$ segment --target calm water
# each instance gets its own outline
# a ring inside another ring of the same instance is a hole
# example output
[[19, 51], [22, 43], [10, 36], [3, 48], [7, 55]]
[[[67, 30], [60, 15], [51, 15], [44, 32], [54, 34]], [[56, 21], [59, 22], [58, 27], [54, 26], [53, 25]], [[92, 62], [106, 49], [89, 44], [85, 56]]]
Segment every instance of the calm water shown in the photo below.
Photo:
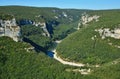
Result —
[[47, 55], [52, 58], [54, 57], [54, 52], [50, 51], [47, 51]]
[[53, 50], [57, 47], [58, 44], [55, 42], [53, 48], [49, 51], [47, 51], [47, 55], [52, 58], [54, 57], [54, 52], [50, 51]]

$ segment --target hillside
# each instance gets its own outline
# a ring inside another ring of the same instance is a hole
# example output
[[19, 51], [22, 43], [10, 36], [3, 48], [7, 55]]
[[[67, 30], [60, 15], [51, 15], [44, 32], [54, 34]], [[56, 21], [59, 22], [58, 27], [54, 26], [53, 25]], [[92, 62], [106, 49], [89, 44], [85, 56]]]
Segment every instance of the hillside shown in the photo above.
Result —
[[[1, 37], [0, 40], [0, 79], [20, 79], [18, 78], [27, 79], [25, 78], [31, 79], [35, 78], [45, 79], [65, 79], [77, 79], [79, 78], [84, 79], [95, 78], [92, 76], [84, 76], [82, 75], [78, 72], [67, 72], [66, 69], [74, 69], [74, 67], [66, 66], [59, 63], [55, 60], [54, 59], [47, 56], [42, 52], [38, 53], [37, 53], [32, 49], [30, 49], [28, 48], [31, 48], [31, 45], [28, 44], [23, 42], [14, 42], [11, 38], [5, 37]], [[27, 49], [29, 49], [29, 50], [27, 52]]]
[[[67, 9], [51, 8], [43, 7], [39, 8], [39, 7], [16, 6], [0, 6], [0, 35], [3, 34], [3, 36], [0, 36], [0, 79], [119, 79], [120, 77], [120, 41], [120, 10], [87, 10], [71, 9]], [[19, 31], [19, 36], [20, 40], [16, 41], [10, 38], [9, 34], [15, 34], [13, 28], [11, 32], [11, 27], [15, 25], [16, 26], [20, 26]], [[10, 32], [6, 30], [6, 25]], [[6, 31], [8, 35], [4, 35]], [[9, 22], [9, 26], [7, 25]]]
[[[16, 18], [17, 26], [18, 24], [21, 28], [21, 32], [22, 38], [26, 37], [30, 39], [36, 43], [43, 46], [44, 47], [48, 49], [52, 48], [53, 45], [49, 45], [48, 42], [51, 44], [54, 40], [60, 40], [64, 38], [69, 34], [75, 32], [81, 15], [84, 11], [90, 11], [88, 10], [84, 10], [70, 9], [66, 9], [52, 8], [42, 7], [44, 8], [35, 7], [19, 6], [0, 6], [0, 16], [2, 15], [3, 20], [5, 18], [4, 15], [7, 14], [14, 16], [15, 20]], [[40, 41], [36, 40], [38, 39], [42, 41]], [[44, 43], [43, 41], [44, 39]]]
[[[27, 51], [26, 49], [32, 46], [28, 45], [30, 44], [24, 43], [17, 43], [13, 41], [11, 41], [13, 40], [7, 37], [1, 37], [0, 40], [0, 79], [17, 79], [21, 78], [24, 79], [28, 78], [30, 79], [37, 78], [46, 79], [44, 78], [52, 79], [53, 77], [56, 78], [60, 79], [61, 78], [60, 74], [62, 75], [64, 74], [65, 76], [65, 71], [64, 72], [65, 66], [62, 65], [58, 63], [54, 60], [44, 55], [42, 52], [38, 54], [36, 53], [34, 53], [36, 52], [32, 50]], [[58, 66], [60, 70], [56, 70], [57, 67], [58, 69]], [[67, 76], [69, 73], [66, 74]]]
[[[64, 65], [61, 64], [57, 61], [52, 58], [49, 57], [44, 54], [43, 52], [37, 53], [32, 49], [29, 49], [32, 46], [28, 44], [23, 42], [21, 43], [15, 42], [11, 39], [7, 37], [1, 37], [0, 40], [0, 79], [17, 79], [21, 78], [24, 79], [28, 78], [33, 79], [31, 78], [50, 79], [80, 79], [78, 78], [85, 79], [115, 79], [119, 78], [120, 73], [119, 68], [120, 64], [119, 63], [111, 65], [106, 65], [101, 68], [101, 67], [96, 69], [88, 75], [81, 75], [79, 71], [74, 71], [75, 70], [83, 69], [81, 68], [80, 68]], [[27, 51], [28, 48], [29, 50]], [[72, 70], [73, 70], [73, 71], [69, 71]], [[84, 69], [84, 66], [83, 68]]]
[[[19, 6], [0, 6], [0, 13], [2, 13], [14, 15], [18, 22], [21, 20], [28, 20], [38, 22], [44, 22], [48, 23], [49, 26], [47, 26], [55, 29], [57, 30], [57, 32], [56, 30], [55, 33], [56, 35], [57, 33], [58, 30], [57, 29], [61, 30], [63, 32], [65, 32], [70, 29], [76, 27], [77, 24], [73, 23], [79, 21], [79, 19], [81, 15], [84, 11], [90, 11], [88, 10], [83, 10], [71, 9], [67, 9], [51, 8], [43, 8], [35, 7]], [[64, 27], [65, 25], [66, 27], [66, 28]], [[55, 26], [52, 26], [53, 25]], [[56, 26], [58, 27], [55, 27]]]
[[[99, 64], [101, 65], [112, 61], [116, 59], [120, 58], [120, 51], [119, 47], [120, 41], [119, 35], [120, 21], [120, 16], [119, 14], [120, 10], [110, 10], [106, 11], [94, 11], [89, 13], [88, 15], [96, 15], [100, 16], [99, 21], [96, 22], [94, 21], [91, 22], [86, 25], [83, 25], [81, 29], [78, 31], [72, 34], [71, 34], [66, 38], [58, 45], [57, 50], [58, 54], [66, 60], [70, 61], [74, 61], [79, 62], [93, 64]], [[99, 33], [98, 28], [99, 30], [104, 29], [100, 32], [103, 34]], [[117, 29], [118, 36], [116, 33], [115, 29]], [[105, 29], [107, 29], [110, 31], [105, 31]], [[116, 35], [116, 37], [113, 36]], [[113, 31], [113, 35], [112, 33]]]

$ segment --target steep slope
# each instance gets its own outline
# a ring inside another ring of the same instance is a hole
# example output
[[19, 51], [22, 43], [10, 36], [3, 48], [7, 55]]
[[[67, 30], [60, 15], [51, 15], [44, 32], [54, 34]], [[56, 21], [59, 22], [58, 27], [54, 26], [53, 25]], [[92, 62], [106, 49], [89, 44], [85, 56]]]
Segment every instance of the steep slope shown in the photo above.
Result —
[[[63, 65], [59, 63], [53, 59], [49, 57], [44, 54], [42, 53], [44, 52], [37, 53], [32, 49], [29, 49], [30, 48], [31, 48], [31, 45], [28, 44], [23, 42], [14, 42], [11, 38], [5, 37], [1, 37], [0, 40], [0, 79], [22, 79], [34, 79], [32, 78], [41, 79], [80, 79], [78, 78], [84, 79], [95, 78], [92, 76], [84, 76], [82, 75], [78, 72], [67, 72], [66, 69], [74, 69], [74, 67], [66, 66]], [[28, 49], [28, 51], [26, 50]]]
[[[119, 69], [120, 64], [119, 61], [120, 55], [119, 51], [120, 51], [119, 29], [120, 19], [120, 10], [97, 11], [92, 11], [86, 12], [88, 17], [91, 16], [96, 15], [100, 16], [100, 17], [97, 22], [95, 19], [92, 19], [96, 21], [94, 21], [89, 22], [91, 19], [84, 20], [86, 24], [82, 23], [77, 32], [70, 34], [70, 33], [74, 31], [77, 26], [79, 19], [79, 14], [81, 14], [81, 10], [74, 10], [51, 8], [36, 8], [32, 7], [12, 6], [9, 6], [5, 7], [0, 7], [0, 13], [6, 13], [14, 15], [17, 19], [18, 23], [21, 19], [25, 20], [24, 22], [28, 23], [28, 25], [21, 25], [22, 33], [23, 36], [28, 38], [37, 44], [43, 47], [48, 49], [52, 44], [53, 40], [55, 40], [63, 38], [67, 36], [68, 34], [68, 37], [63, 40], [58, 46], [57, 51], [58, 57], [59, 55], [62, 59], [60, 61], [64, 60], [72, 62], [76, 61], [77, 62], [87, 63], [87, 65], [92, 64], [100, 64], [99, 68], [90, 67], [91, 71], [89, 75], [81, 75], [81, 74], [79, 70], [87, 71], [84, 69], [89, 69], [89, 67], [71, 67], [77, 64], [75, 63], [71, 63], [70, 62], [71, 66], [67, 65], [62, 65], [68, 63], [66, 62], [62, 64], [61, 64], [57, 61], [47, 56], [42, 52], [37, 53], [31, 45], [24, 42], [15, 42], [11, 39], [7, 37], [0, 37], [0, 79], [31, 79], [35, 78], [36, 79], [109, 79], [119, 79], [120, 77], [120, 67]], [[36, 27], [33, 25], [29, 25], [28, 20], [29, 21], [32, 22], [34, 19], [38, 21], [45, 23], [45, 22], [49, 25], [48, 28], [52, 26], [50, 25], [56, 26], [52, 29], [54, 29], [54, 33], [53, 38], [50, 38], [42, 35], [43, 31], [40, 27]], [[66, 18], [66, 17], [70, 17], [73, 16], [73, 21], [70, 22], [70, 18]], [[41, 18], [37, 19], [36, 18], [35, 16], [39, 17], [40, 14], [42, 14]], [[56, 25], [56, 22], [60, 22], [60, 24]], [[59, 19], [57, 19], [57, 16], [59, 16]], [[82, 10], [83, 14], [84, 10]], [[40, 19], [43, 18], [45, 19]]]
[[[21, 35], [20, 31], [20, 27], [17, 25], [16, 20], [12, 15], [0, 15], [0, 36], [7, 36], [13, 38], [14, 41], [18, 42], [20, 39], [20, 33]], [[10, 19], [10, 17], [11, 17], [11, 18]]]
[[[103, 64], [114, 60], [120, 58], [120, 51], [119, 47], [120, 39], [116, 39], [111, 37], [110, 38], [108, 34], [106, 38], [106, 31], [103, 32], [103, 34], [105, 33], [104, 37], [105, 36], [104, 40], [98, 31], [95, 30], [100, 29], [104, 29], [109, 28], [111, 30], [118, 29], [119, 32], [120, 25], [119, 27], [120, 21], [120, 16], [119, 14], [120, 10], [109, 10], [107, 11], [92, 11], [87, 15], [93, 16], [91, 15], [96, 15], [100, 16], [99, 21], [96, 21], [98, 22], [93, 21], [89, 23], [86, 24], [88, 25], [83, 25], [81, 29], [78, 31], [70, 35], [66, 38], [58, 45], [57, 50], [58, 54], [66, 60], [70, 61], [74, 61], [79, 62], [91, 64]], [[115, 31], [113, 31], [114, 33], [115, 35]]]
[[[59, 40], [65, 38], [67, 35], [76, 31], [77, 25], [79, 21], [79, 19], [81, 15], [84, 11], [88, 11], [86, 10], [69, 9], [50, 8], [46, 8], [48, 7], [44, 8], [35, 7], [19, 6], [0, 6], [0, 15], [5, 14], [13, 15], [16, 19], [17, 25], [19, 25], [21, 27], [21, 31], [22, 37], [26, 37], [30, 39], [36, 43], [43, 46], [43, 47], [48, 48], [50, 48], [54, 45], [51, 45], [54, 40]], [[50, 44], [47, 43], [51, 42], [50, 43]], [[40, 41], [37, 40], [39, 39]]]
[[[109, 65], [108, 64], [104, 66], [102, 68], [94, 69], [96, 70], [90, 73], [92, 74], [86, 75], [81, 75], [80, 72], [76, 71], [77, 70], [82, 69], [80, 68], [72, 67], [63, 65], [59, 63], [53, 59], [46, 56], [41, 52], [42, 53], [37, 53], [32, 49], [29, 49], [30, 48], [31, 48], [31, 45], [28, 44], [23, 42], [15, 42], [11, 39], [7, 37], [1, 37], [0, 40], [0, 79], [18, 79], [20, 78], [25, 79], [27, 78], [32, 79], [34, 78], [47, 79], [45, 78], [50, 79], [106, 79], [110, 78], [111, 79], [115, 79], [120, 78], [119, 75], [120, 75], [119, 66], [120, 65], [119, 62], [115, 64]], [[72, 70], [74, 71], [69, 71]], [[28, 51], [26, 50], [28, 49]]]
[[20, 25], [26, 24], [37, 23], [34, 25], [41, 23], [45, 23], [48, 25], [46, 26], [49, 32], [55, 39], [60, 38], [60, 35], [61, 37], [62, 38], [61, 34], [62, 35], [66, 35], [64, 37], [66, 36], [68, 31], [70, 30], [69, 34], [70, 32], [71, 34], [71, 30], [75, 30], [73, 29], [76, 28], [80, 17], [83, 12], [88, 11], [90, 10], [83, 10], [71, 9], [67, 9], [51, 8], [46, 8], [48, 7], [44, 8], [35, 7], [19, 6], [0, 6], [0, 15], [1, 13], [5, 13], [9, 14], [14, 15], [17, 20], [18, 24], [22, 24]]
[[106, 66], [99, 68], [92, 72], [92, 75], [96, 76], [98, 79], [119, 79], [120, 77], [120, 70], [119, 66], [120, 68], [120, 63], [116, 63], [118, 64], [114, 64], [107, 66]]

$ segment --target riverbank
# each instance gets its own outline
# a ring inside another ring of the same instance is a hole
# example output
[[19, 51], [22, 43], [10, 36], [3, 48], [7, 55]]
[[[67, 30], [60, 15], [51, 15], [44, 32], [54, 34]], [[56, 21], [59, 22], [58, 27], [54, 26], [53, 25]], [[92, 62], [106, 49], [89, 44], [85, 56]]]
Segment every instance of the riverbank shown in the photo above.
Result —
[[63, 59], [58, 56], [57, 55], [57, 54], [56, 50], [51, 51], [54, 52], [54, 59], [55, 59], [61, 63], [65, 65], [76, 66], [77, 67], [81, 67], [86, 66], [84, 64], [80, 63], [71, 62], [63, 60]]
[[99, 67], [99, 65], [92, 65], [80, 63], [76, 62], [74, 62], [68, 61], [63, 59], [65, 58], [61, 58], [56, 51], [56, 48], [58, 44], [62, 42], [62, 40], [58, 40], [54, 42], [57, 44], [55, 48], [53, 48], [55, 49], [51, 51], [53, 55], [53, 58], [58, 61], [64, 65], [67, 65], [81, 68], [82, 67], [88, 67], [88, 69], [83, 69], [85, 68], [81, 69], [77, 69], [69, 70], [69, 69], [66, 71], [79, 72], [84, 75], [86, 75], [90, 73], [91, 72], [91, 68], [95, 67]]

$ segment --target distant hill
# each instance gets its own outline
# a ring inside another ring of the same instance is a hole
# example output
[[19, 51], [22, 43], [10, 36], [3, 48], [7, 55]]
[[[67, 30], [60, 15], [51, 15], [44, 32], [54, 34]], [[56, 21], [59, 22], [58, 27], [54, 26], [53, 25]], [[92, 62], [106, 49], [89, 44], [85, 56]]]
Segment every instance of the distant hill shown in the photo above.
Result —
[[33, 20], [37, 18], [37, 15], [39, 18], [39, 14], [40, 15], [48, 20], [57, 19], [58, 16], [58, 20], [61, 21], [66, 22], [62, 20], [69, 20], [70, 18], [74, 20], [74, 21], [78, 20], [80, 15], [81, 15], [82, 11], [83, 12], [88, 10], [84, 10], [70, 9], [64, 9], [54, 8], [40, 7], [42, 8], [38, 7], [34, 7], [20, 6], [0, 6], [0, 13], [7, 13], [15, 15], [16, 18], [19, 19], [23, 18], [28, 19], [33, 19]]
[[71, 33], [77, 29], [74, 28], [77, 28], [77, 25], [81, 16], [82, 13], [85, 12], [89, 12], [89, 10], [83, 10], [71, 9], [67, 9], [51, 8], [44, 7], [38, 8], [40, 7], [35, 7], [19, 6], [0, 6], [0, 14], [7, 14], [14, 15], [14, 16], [16, 19], [19, 25], [21, 21], [21, 20], [24, 21], [26, 21], [24, 22], [23, 22], [20, 24], [25, 24], [25, 22], [26, 22], [27, 25], [30, 21], [32, 22], [36, 21], [34, 22], [40, 22], [44, 23], [43, 22], [47, 23], [47, 28], [48, 30], [51, 34], [54, 40], [55, 39], [61, 39], [67, 36], [67, 34]]

